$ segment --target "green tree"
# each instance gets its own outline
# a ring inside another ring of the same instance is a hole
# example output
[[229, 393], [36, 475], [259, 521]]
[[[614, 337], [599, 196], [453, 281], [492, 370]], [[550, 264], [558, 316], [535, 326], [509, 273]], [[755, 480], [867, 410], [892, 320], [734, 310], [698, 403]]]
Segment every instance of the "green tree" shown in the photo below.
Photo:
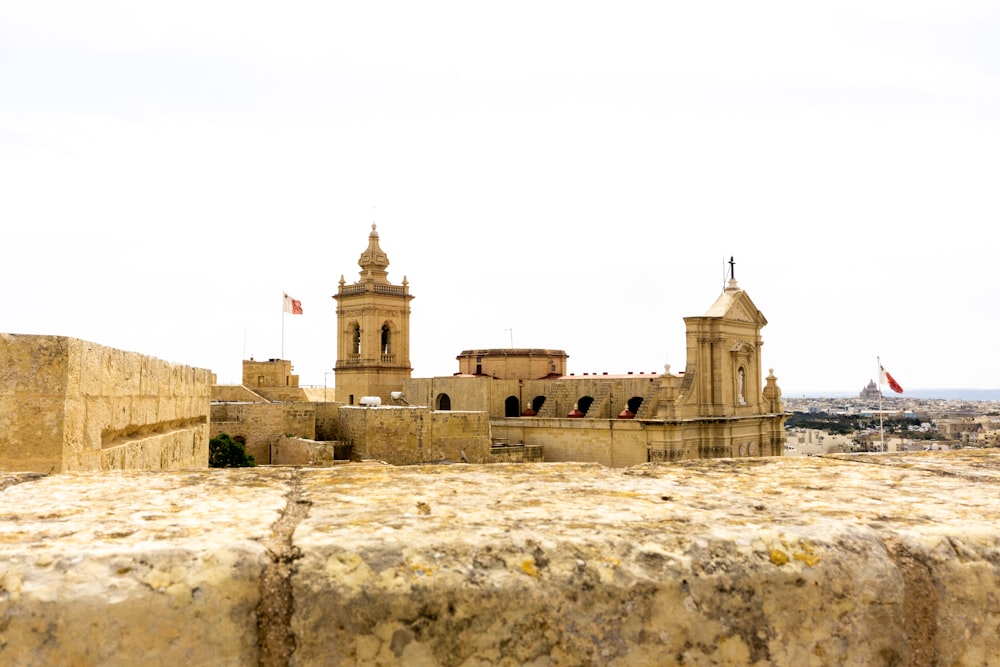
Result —
[[246, 452], [244, 444], [234, 440], [229, 434], [224, 433], [210, 439], [209, 464], [211, 468], [256, 467], [254, 457]]

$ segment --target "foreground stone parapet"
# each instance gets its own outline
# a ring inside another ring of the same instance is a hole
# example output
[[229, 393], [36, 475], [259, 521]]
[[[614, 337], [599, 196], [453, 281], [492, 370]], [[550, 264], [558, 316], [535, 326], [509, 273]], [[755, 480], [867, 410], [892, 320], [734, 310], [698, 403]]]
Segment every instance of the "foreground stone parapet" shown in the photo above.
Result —
[[1000, 453], [936, 452], [925, 455], [810, 458], [722, 459], [614, 470], [587, 464], [462, 465], [396, 467], [361, 463], [322, 469], [267, 468], [163, 473], [68, 473], [56, 476], [7, 475], [0, 480], [0, 665], [156, 665], [671, 665], [992, 665], [1000, 655]]

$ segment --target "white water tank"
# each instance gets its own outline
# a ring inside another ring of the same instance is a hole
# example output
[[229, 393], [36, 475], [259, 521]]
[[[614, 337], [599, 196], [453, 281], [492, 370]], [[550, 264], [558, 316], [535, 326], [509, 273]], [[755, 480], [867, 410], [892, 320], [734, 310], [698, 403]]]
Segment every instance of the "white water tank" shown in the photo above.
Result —
[[363, 396], [360, 400], [359, 405], [366, 407], [379, 407], [381, 404], [381, 398], [378, 396]]

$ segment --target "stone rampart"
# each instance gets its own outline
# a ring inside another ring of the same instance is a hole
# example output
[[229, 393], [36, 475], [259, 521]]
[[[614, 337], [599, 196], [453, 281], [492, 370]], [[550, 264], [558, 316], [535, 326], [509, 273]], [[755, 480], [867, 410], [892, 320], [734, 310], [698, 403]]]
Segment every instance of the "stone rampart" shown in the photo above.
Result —
[[386, 407], [368, 408], [350, 406], [339, 409], [339, 426], [342, 438], [353, 445], [354, 459], [373, 459], [396, 465], [405, 465], [445, 461], [475, 463], [490, 463], [490, 425], [488, 415], [484, 412], [433, 411], [425, 407]]
[[308, 439], [316, 439], [316, 425], [314, 404], [303, 402], [295, 403], [214, 403], [211, 407], [211, 438], [223, 433], [242, 439], [249, 454], [253, 455], [258, 464], [271, 464], [271, 448], [282, 436], [295, 436]]
[[704, 460], [618, 469], [571, 463], [423, 466], [349, 465], [320, 469], [262, 468], [147, 473], [0, 474], [0, 664], [9, 665], [411, 665], [752, 665], [759, 667], [802, 665], [997, 665], [1000, 649], [1000, 453], [959, 451], [923, 454]]
[[210, 393], [212, 378], [210, 371], [170, 363], [145, 355], [124, 351], [73, 338], [58, 336], [0, 334], [0, 469], [47, 472], [113, 469], [169, 469], [207, 467]]
[[649, 431], [656, 429], [631, 420], [517, 418], [492, 421], [492, 437], [511, 443], [544, 446], [544, 460], [554, 462], [587, 460], [611, 467], [623, 467], [646, 462]]
[[352, 447], [348, 443], [327, 441], [318, 441], [298, 438], [280, 437], [271, 449], [271, 465], [294, 466], [325, 467], [333, 465], [341, 465], [349, 462]]

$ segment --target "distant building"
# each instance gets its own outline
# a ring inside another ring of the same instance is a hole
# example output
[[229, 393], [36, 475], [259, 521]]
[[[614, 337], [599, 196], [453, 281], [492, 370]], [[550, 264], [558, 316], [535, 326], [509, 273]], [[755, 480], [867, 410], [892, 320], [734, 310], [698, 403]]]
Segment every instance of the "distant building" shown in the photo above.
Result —
[[[357, 405], [360, 396], [378, 397], [384, 407], [404, 399], [408, 406], [427, 406], [445, 422], [447, 413], [486, 413], [492, 442], [543, 447], [545, 461], [592, 461], [613, 466], [694, 458], [783, 455], [785, 413], [774, 373], [762, 374], [760, 329], [768, 322], [733, 278], [703, 316], [686, 317], [687, 357], [685, 371], [626, 375], [566, 375], [566, 353], [559, 349], [466, 349], [458, 356], [459, 372], [447, 377], [411, 378], [409, 362], [409, 287], [405, 277], [398, 287], [387, 282], [388, 261], [373, 225], [368, 247], [360, 258], [361, 281], [349, 286], [341, 279], [338, 295], [336, 400], [346, 406]], [[371, 453], [371, 443], [354, 442], [356, 454]], [[378, 457], [390, 461], [392, 453], [382, 449]], [[397, 419], [406, 420], [405, 411], [396, 410]]]
[[873, 400], [871, 401], [879, 400], [882, 396], [880, 391], [874, 380], [870, 380], [868, 384], [860, 393], [859, 398], [863, 400]]
[[333, 403], [324, 389], [321, 399], [301, 388], [288, 360], [244, 361], [244, 386], [213, 388], [212, 428], [242, 437], [259, 462], [282, 462], [271, 453], [283, 448], [282, 436], [298, 436], [303, 460], [322, 460], [331, 441], [349, 447], [354, 460], [374, 459], [397, 465], [443, 461], [481, 463], [543, 460], [593, 462], [614, 467], [697, 458], [779, 456], [785, 451], [784, 409], [775, 375], [762, 369], [760, 331], [768, 322], [733, 277], [704, 315], [686, 317], [687, 355], [685, 370], [618, 375], [566, 373], [567, 353], [560, 349], [524, 348], [466, 349], [458, 355], [458, 373], [445, 377], [412, 378], [410, 362], [410, 291], [406, 277], [397, 286], [387, 280], [389, 261], [373, 224], [366, 249], [359, 258], [360, 280], [350, 285], [341, 277], [337, 294], [336, 365]]

